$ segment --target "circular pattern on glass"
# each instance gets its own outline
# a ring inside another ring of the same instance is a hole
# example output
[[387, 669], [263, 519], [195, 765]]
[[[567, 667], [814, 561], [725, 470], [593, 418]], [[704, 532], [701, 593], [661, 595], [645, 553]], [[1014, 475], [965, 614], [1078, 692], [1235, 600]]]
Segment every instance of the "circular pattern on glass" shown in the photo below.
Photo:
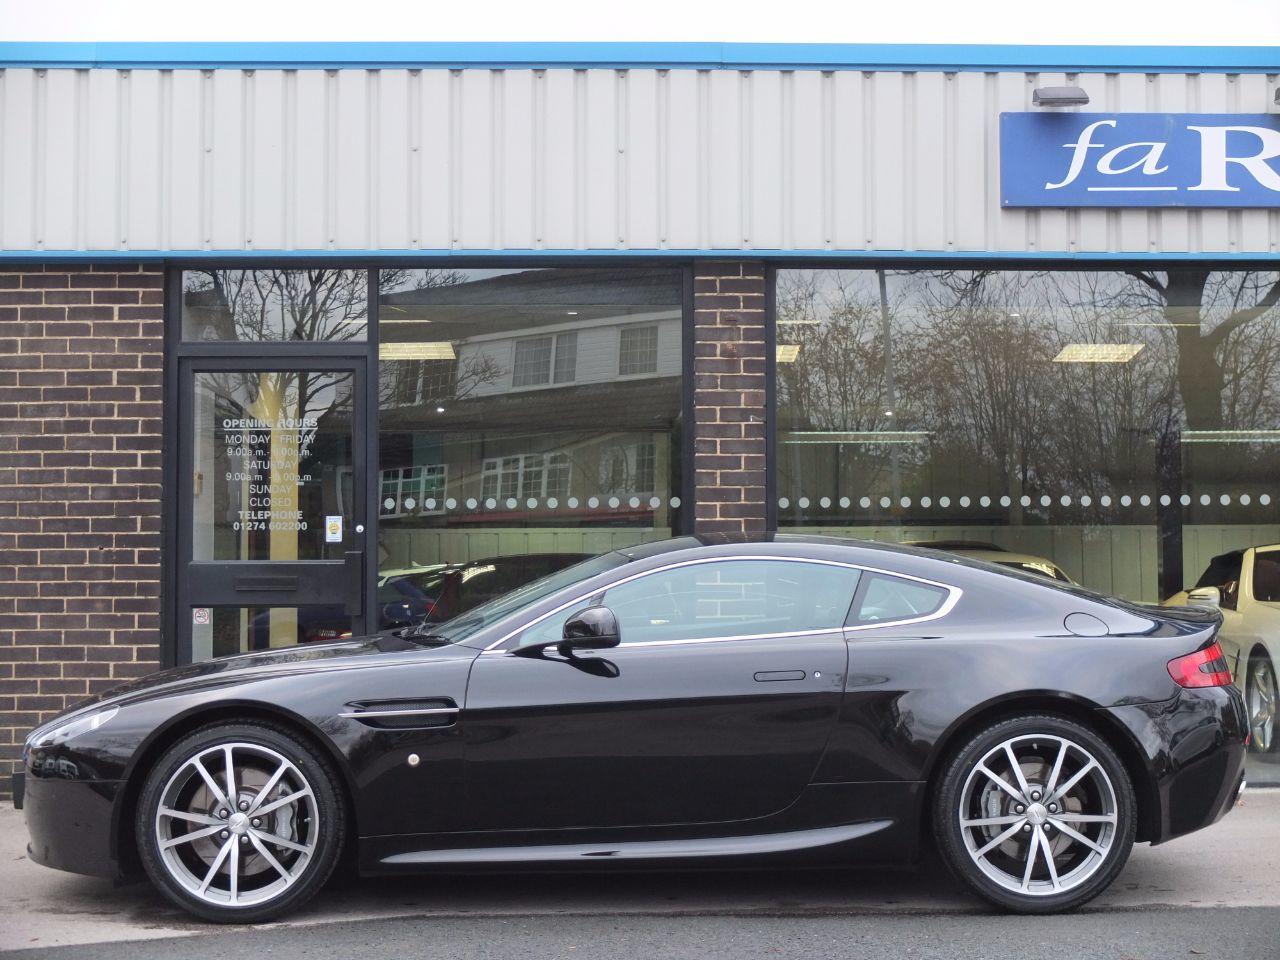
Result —
[[883, 509], [888, 509], [891, 505], [891, 501], [889, 497], [881, 497], [879, 503], [880, 507]]
[[193, 897], [223, 907], [246, 907], [276, 899], [301, 878], [314, 856], [322, 827], [314, 791], [297, 765], [278, 752], [257, 744], [233, 742], [207, 747], [187, 759], [169, 779], [161, 793], [154, 826], [155, 838], [163, 867], [173, 879]]
[[567, 507], [570, 509], [575, 509], [579, 506], [579, 502], [578, 498], [574, 497], [570, 497], [567, 501]]
[[959, 500], [959, 505], [963, 508], [968, 508], [971, 502], [969, 496], [962, 496]]
[[1246, 506], [1250, 504], [1252, 499], [1250, 495], [1246, 493], [1240, 495], [1238, 499], [1240, 504]]
[[1189, 506], [1191, 503], [1191, 497], [1187, 494], [1182, 494], [1179, 499], [1180, 504], [1183, 506]]
[[526, 499], [526, 509], [532, 510], [536, 508], [538, 504], [538, 502], [536, 498], [531, 497]]
[[1151, 496], [1144, 494], [1139, 498], [1139, 502], [1141, 506], [1146, 507], [1151, 505]]
[[1231, 497], [1227, 494], [1224, 494], [1219, 497], [1219, 501], [1220, 505], [1229, 505], [1231, 501]]
[[660, 508], [661, 504], [661, 498], [654, 496], [649, 499], [648, 503], [650, 510], [656, 510]]
[[600, 502], [598, 497], [593, 496], [588, 499], [587, 505], [591, 509], [595, 509], [599, 507]]
[[1022, 507], [1028, 507], [1031, 505], [1032, 501], [1031, 497], [1025, 494], [1020, 497], [1019, 501]]
[[778, 501], [778, 505], [780, 509], [788, 509], [790, 505], [790, 500], [786, 497], [781, 497]]
[[1049, 507], [1052, 503], [1052, 498], [1047, 495], [1042, 495], [1040, 498], [1040, 505], [1044, 507]]
[[844, 496], [839, 499], [839, 505], [842, 509], [846, 509], [850, 507], [851, 502], [850, 497]]
[[1007, 494], [1000, 497], [999, 502], [1001, 506], [1006, 508], [1011, 506], [1012, 502], [1011, 498]]
[[554, 497], [549, 497], [546, 501], [546, 507], [553, 510], [558, 507], [558, 499]]
[[871, 501], [869, 497], [864, 496], [860, 498], [859, 503], [860, 508], [864, 509], [869, 509], [871, 505]]
[[797, 506], [802, 509], [808, 508], [810, 504], [809, 498], [801, 496], [797, 501]]
[[1211, 503], [1211, 496], [1207, 494], [1202, 494], [1199, 499], [1200, 505], [1206, 506]]
[[1271, 495], [1264, 493], [1259, 496], [1259, 503], [1264, 506], [1269, 505], [1271, 501]]
[[911, 497], [902, 497], [900, 500], [900, 506], [904, 508], [910, 507], [911, 503]]
[[1132, 498], [1127, 494], [1121, 496], [1120, 501], [1121, 506], [1125, 507], [1129, 507], [1132, 503]]
[[1104, 494], [1099, 499], [1099, 504], [1103, 507], [1110, 507], [1112, 502], [1111, 496]]
[[985, 508], [991, 506], [991, 498], [985, 495], [980, 498], [979, 503], [980, 506]]
[[608, 502], [608, 506], [613, 509], [619, 508], [620, 502], [618, 497], [614, 496], [609, 498]]
[[474, 498], [468, 498], [466, 501], [466, 505], [467, 509], [474, 510], [477, 506], [477, 500]]
[[1062, 495], [1059, 501], [1060, 505], [1064, 507], [1070, 506], [1072, 502], [1072, 498], [1068, 495]]
[[384, 499], [383, 504], [384, 509], [389, 511], [394, 509], [396, 502], [394, 498], [387, 497], [389, 498]]
[[451, 497], [445, 500], [445, 507], [450, 510], [455, 509], [457, 505], [457, 500]]
[[412, 510], [415, 508], [417, 501], [412, 497], [407, 497], [404, 501], [404, 506], [406, 510]]
[[437, 501], [433, 498], [429, 498], [424, 501], [423, 507], [427, 510], [435, 510], [437, 505]]
[[495, 509], [497, 505], [497, 502], [495, 498], [487, 498], [485, 501], [485, 508], [489, 510]]
[[505, 501], [505, 505], [507, 509], [512, 510], [516, 508], [519, 502], [514, 497], [510, 497]]
[[640, 504], [640, 498], [632, 496], [628, 502], [629, 506], [633, 509], [639, 508]]
[[1163, 506], [1168, 506], [1172, 503], [1171, 498], [1168, 494], [1164, 494], [1160, 496], [1159, 503]]
[[680, 507], [681, 503], [681, 499], [677, 496], [673, 496], [670, 500], [670, 505], [672, 508], [676, 508]]
[[931, 506], [932, 502], [931, 497], [925, 496], [920, 499], [920, 506], [927, 509]]
[[1081, 496], [1079, 501], [1082, 506], [1087, 507], [1092, 504], [1092, 497], [1086, 494]]
[[819, 506], [825, 509], [831, 507], [831, 500], [828, 496], [823, 496], [819, 501]]
[[951, 502], [949, 497], [945, 496], [940, 497], [938, 502], [940, 507], [945, 509], [949, 507]]
[[971, 770], [961, 790], [957, 818], [966, 851], [979, 870], [1000, 887], [1022, 895], [1050, 896], [1074, 889], [1093, 877], [1106, 861], [1118, 835], [1118, 806], [1113, 785], [1101, 764], [1081, 745], [1065, 738], [1048, 735], [1026, 735], [1009, 739], [989, 750]]

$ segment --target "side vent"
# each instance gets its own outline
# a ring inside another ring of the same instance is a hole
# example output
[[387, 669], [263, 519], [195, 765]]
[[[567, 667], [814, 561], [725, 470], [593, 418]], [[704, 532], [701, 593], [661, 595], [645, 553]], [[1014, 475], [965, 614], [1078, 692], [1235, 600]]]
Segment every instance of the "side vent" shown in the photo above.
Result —
[[449, 727], [456, 724], [459, 709], [453, 698], [427, 698], [423, 699], [372, 700], [349, 702], [345, 711], [339, 715], [344, 718], [356, 720], [369, 727], [389, 730]]

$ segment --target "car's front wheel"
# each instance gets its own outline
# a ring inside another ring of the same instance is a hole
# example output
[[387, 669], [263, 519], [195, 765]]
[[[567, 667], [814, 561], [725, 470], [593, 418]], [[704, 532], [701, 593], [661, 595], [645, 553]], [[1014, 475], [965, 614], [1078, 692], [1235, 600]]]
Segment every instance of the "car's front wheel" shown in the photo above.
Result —
[[1133, 788], [1122, 763], [1107, 743], [1090, 730], [1063, 717], [1031, 716], [996, 722], [962, 745], [946, 766], [934, 798], [934, 831], [942, 857], [956, 876], [980, 896], [1001, 907], [1018, 912], [1045, 913], [1073, 909], [1093, 898], [1112, 882], [1128, 858], [1135, 837], [1136, 811]]
[[1245, 683], [1245, 697], [1251, 734], [1250, 750], [1259, 753], [1272, 753], [1280, 749], [1276, 737], [1276, 715], [1280, 694], [1277, 689], [1277, 679], [1273, 663], [1267, 653], [1256, 649], [1249, 658]]
[[315, 894], [336, 865], [345, 836], [342, 797], [328, 763], [312, 748], [283, 729], [264, 723], [213, 724], [189, 735], [169, 748], [148, 774], [137, 810], [136, 829], [141, 860], [152, 882], [175, 903], [200, 917], [220, 922], [260, 922], [296, 908]]

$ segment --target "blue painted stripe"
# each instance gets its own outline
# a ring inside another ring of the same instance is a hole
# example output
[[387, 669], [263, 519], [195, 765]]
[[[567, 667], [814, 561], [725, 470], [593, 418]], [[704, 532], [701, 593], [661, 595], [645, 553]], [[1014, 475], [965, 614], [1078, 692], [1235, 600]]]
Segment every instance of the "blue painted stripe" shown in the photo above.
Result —
[[491, 262], [506, 261], [525, 263], [562, 260], [648, 260], [735, 259], [752, 260], [857, 262], [864, 261], [970, 262], [1033, 263], [1049, 261], [1088, 263], [1097, 262], [1227, 262], [1280, 264], [1280, 252], [1262, 253], [1188, 252], [1183, 251], [1152, 253], [1121, 252], [1011, 251], [933, 251], [875, 250], [837, 251], [822, 249], [726, 249], [464, 250], [446, 249], [322, 250], [206, 250], [0, 251], [0, 263], [79, 263], [112, 262], [154, 263], [173, 261], [225, 262], [250, 265], [262, 261], [318, 261], [367, 265], [390, 261], [467, 260]]
[[1280, 73], [1280, 46], [1125, 46], [936, 44], [839, 44], [672, 42], [139, 42], [0, 42], [0, 66], [87, 68], [177, 68], [506, 67], [600, 67], [742, 69], [838, 69], [1096, 72], [1135, 71]]

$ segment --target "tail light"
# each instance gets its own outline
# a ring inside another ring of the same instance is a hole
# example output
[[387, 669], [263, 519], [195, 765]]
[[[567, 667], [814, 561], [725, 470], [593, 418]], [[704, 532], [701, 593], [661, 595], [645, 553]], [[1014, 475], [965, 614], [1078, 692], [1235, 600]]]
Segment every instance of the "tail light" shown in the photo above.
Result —
[[1226, 686], [1231, 684], [1232, 678], [1230, 670], [1219, 644], [1215, 642], [1208, 647], [1190, 654], [1169, 661], [1167, 669], [1173, 680], [1179, 685], [1186, 688]]

